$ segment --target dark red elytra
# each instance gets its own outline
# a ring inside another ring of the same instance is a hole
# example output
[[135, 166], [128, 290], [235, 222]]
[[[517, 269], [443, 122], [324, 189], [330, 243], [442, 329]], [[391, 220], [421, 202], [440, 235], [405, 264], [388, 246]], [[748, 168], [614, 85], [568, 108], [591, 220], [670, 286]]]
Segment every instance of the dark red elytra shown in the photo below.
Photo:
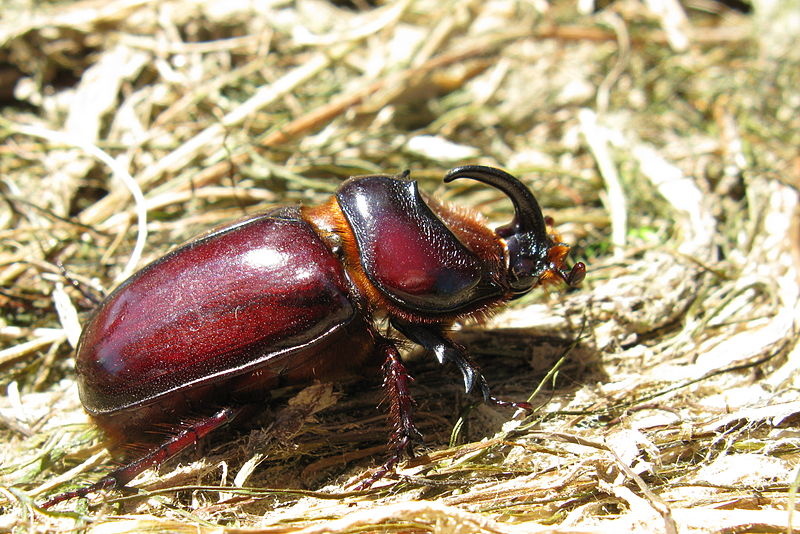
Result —
[[515, 208], [514, 220], [494, 231], [466, 210], [423, 197], [407, 173], [349, 178], [329, 201], [317, 207], [282, 207], [231, 224], [181, 246], [137, 272], [103, 301], [86, 324], [78, 347], [76, 367], [81, 400], [94, 421], [109, 434], [112, 448], [151, 434], [154, 429], [174, 427], [175, 433], [139, 458], [123, 466], [93, 484], [53, 496], [44, 507], [104, 489], [121, 488], [141, 472], [168, 459], [224, 425], [254, 413], [277, 386], [306, 384], [369, 371], [381, 361], [392, 426], [389, 460], [361, 485], [367, 487], [391, 470], [419, 434], [414, 426], [408, 374], [393, 340], [378, 328], [377, 319], [387, 317], [395, 330], [432, 353], [441, 363], [452, 362], [462, 371], [467, 392], [478, 390], [487, 402], [527, 408], [527, 404], [501, 401], [491, 395], [486, 381], [460, 345], [450, 340], [445, 331], [455, 322], [479, 317], [540, 285], [561, 280], [574, 287], [585, 277], [585, 265], [578, 263], [568, 270], [564, 262], [569, 249], [551, 229], [529, 188], [508, 173], [488, 166], [463, 166], [447, 172], [445, 182], [465, 177], [496, 187], [509, 197]]

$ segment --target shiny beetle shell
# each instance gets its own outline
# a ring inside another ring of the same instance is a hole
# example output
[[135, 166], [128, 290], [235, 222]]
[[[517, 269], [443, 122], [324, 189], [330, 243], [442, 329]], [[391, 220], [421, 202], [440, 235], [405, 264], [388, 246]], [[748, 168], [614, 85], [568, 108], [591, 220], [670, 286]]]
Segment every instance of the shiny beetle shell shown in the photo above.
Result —
[[[478, 391], [486, 401], [528, 409], [528, 405], [493, 398], [485, 379], [461, 346], [449, 339], [447, 331], [454, 322], [480, 318], [539, 285], [562, 281], [573, 287], [582, 281], [586, 268], [579, 262], [568, 270], [564, 262], [569, 248], [548, 228], [535, 197], [523, 183], [500, 169], [467, 165], [447, 172], [445, 182], [467, 177], [500, 190], [511, 200], [516, 214], [512, 221], [494, 230], [466, 210], [424, 197], [406, 173], [395, 176], [376, 175], [351, 178], [323, 205], [279, 208], [238, 221], [179, 247], [139, 271], [110, 294], [89, 319], [80, 338], [76, 365], [81, 399], [87, 411], [110, 436], [112, 449], [135, 438], [152, 439], [156, 429], [171, 428], [175, 431], [143, 455], [88, 486], [55, 495], [44, 506], [101, 490], [125, 486], [135, 475], [177, 454], [209, 433], [260, 408], [275, 386], [336, 379], [344, 374], [373, 375], [381, 365], [392, 427], [389, 460], [360, 485], [366, 487], [390, 471], [419, 435], [414, 425], [408, 375], [392, 336], [398, 333], [432, 353], [442, 363], [454, 363], [462, 373], [466, 391]], [[393, 335], [382, 330], [381, 319], [389, 322]]]

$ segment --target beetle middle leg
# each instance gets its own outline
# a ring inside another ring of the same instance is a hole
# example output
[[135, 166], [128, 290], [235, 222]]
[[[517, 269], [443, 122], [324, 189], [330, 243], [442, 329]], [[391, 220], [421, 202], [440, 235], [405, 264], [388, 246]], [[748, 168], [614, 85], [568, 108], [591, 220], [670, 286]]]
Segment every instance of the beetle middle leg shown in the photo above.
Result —
[[457, 365], [463, 376], [466, 393], [470, 393], [477, 388], [483, 397], [485, 402], [505, 407], [511, 407], [531, 412], [533, 407], [527, 402], [517, 402], [502, 400], [492, 395], [487, 381], [477, 365], [473, 363], [467, 355], [464, 347], [447, 338], [440, 328], [433, 325], [415, 324], [396, 321], [392, 321], [392, 325], [407, 338], [423, 347], [434, 355], [441, 364], [450, 361]]
[[405, 452], [409, 451], [413, 441], [421, 441], [422, 437], [413, 422], [413, 409], [414, 403], [409, 390], [409, 386], [413, 379], [409, 374], [404, 365], [397, 349], [391, 341], [382, 341], [379, 349], [385, 354], [385, 360], [382, 368], [384, 377], [383, 385], [390, 406], [389, 412], [392, 429], [389, 441], [390, 456], [387, 461], [368, 478], [357, 486], [356, 490], [367, 489], [380, 479], [393, 470]]

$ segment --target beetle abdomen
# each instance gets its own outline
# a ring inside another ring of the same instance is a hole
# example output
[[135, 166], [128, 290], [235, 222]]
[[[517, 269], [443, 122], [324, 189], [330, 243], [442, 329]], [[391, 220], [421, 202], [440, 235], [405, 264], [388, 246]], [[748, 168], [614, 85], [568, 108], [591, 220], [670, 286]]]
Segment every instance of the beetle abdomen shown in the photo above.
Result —
[[81, 399], [90, 414], [101, 415], [143, 404], [174, 391], [195, 388], [205, 382], [240, 375], [262, 366], [278, 376], [293, 371], [288, 362], [297, 363], [291, 358], [283, 358], [279, 355], [308, 349], [350, 322], [356, 311], [348, 296], [348, 286], [341, 265], [308, 224], [301, 220], [264, 215], [227, 227], [177, 249], [143, 269], [117, 289], [96, 312], [84, 330], [78, 348], [77, 362]]

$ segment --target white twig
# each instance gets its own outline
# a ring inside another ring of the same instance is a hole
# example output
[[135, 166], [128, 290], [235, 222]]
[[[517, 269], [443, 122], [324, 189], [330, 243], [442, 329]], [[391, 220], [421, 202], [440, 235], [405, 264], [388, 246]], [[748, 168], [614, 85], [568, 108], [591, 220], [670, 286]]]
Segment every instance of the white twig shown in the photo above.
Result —
[[128, 278], [135, 270], [142, 254], [147, 237], [147, 214], [144, 196], [136, 181], [124, 166], [94, 144], [79, 139], [75, 139], [61, 132], [31, 125], [14, 124], [10, 126], [18, 132], [30, 136], [44, 139], [53, 144], [59, 144], [74, 147], [80, 149], [111, 168], [114, 178], [121, 180], [133, 197], [137, 215], [138, 228], [136, 244], [124, 269], [117, 278], [118, 281]]
[[601, 175], [606, 184], [606, 203], [610, 215], [612, 234], [611, 239], [615, 249], [615, 254], [621, 253], [621, 249], [625, 246], [627, 230], [627, 203], [617, 170], [610, 152], [610, 132], [598, 124], [597, 115], [589, 109], [582, 109], [578, 114], [582, 132], [594, 157]]

